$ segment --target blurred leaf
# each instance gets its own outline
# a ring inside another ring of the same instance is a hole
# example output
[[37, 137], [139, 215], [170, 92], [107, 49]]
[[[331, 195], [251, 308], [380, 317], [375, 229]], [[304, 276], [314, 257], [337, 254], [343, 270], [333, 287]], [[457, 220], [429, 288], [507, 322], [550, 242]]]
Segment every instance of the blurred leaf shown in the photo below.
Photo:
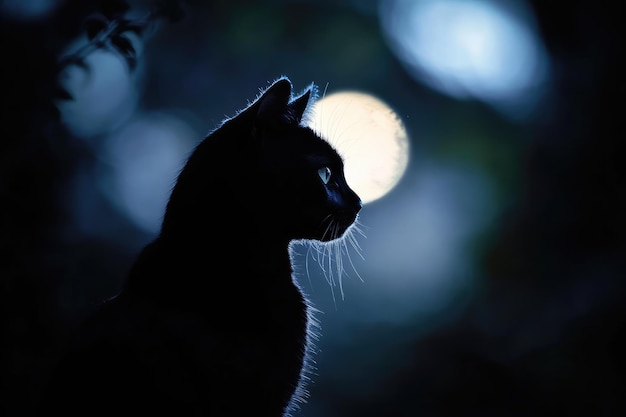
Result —
[[135, 49], [132, 44], [129, 38], [121, 34], [117, 34], [111, 38], [111, 43], [120, 53], [126, 60], [130, 68], [133, 69], [137, 66], [137, 55]]
[[138, 35], [142, 34], [145, 28], [145, 25], [137, 23], [133, 23], [127, 20], [123, 20], [122, 27], [123, 27], [123, 31], [129, 31], [133, 32]]
[[111, 38], [112, 44], [124, 55], [135, 54], [135, 51], [131, 41], [125, 36], [121, 34], [117, 34]]
[[86, 19], [84, 25], [88, 39], [91, 41], [101, 32], [107, 28], [108, 24], [107, 19], [102, 16], [93, 16]]

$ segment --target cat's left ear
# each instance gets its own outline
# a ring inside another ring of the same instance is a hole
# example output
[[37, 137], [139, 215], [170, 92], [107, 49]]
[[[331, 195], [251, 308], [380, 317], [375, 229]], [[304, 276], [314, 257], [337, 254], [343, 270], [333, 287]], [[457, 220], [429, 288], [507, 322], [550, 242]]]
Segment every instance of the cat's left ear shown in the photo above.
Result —
[[273, 83], [263, 94], [259, 99], [259, 105], [256, 116], [258, 125], [275, 128], [290, 122], [290, 113], [289, 102], [291, 98], [292, 85], [289, 79], [285, 77]]
[[292, 100], [292, 84], [288, 78], [283, 77], [273, 83], [263, 94], [259, 99], [259, 105], [257, 113], [257, 125], [275, 129], [279, 129], [284, 126], [300, 124], [304, 115], [314, 89], [314, 85], [309, 86], [303, 93], [296, 98]]

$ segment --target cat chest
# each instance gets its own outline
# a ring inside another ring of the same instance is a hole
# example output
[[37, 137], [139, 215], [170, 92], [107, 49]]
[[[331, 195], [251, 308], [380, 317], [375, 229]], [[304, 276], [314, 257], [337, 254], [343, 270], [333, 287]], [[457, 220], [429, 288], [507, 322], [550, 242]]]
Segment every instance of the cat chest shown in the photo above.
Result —
[[267, 374], [270, 379], [276, 378], [272, 375], [286, 374], [293, 378], [298, 376], [303, 362], [307, 339], [307, 313], [304, 305], [297, 306], [291, 305], [276, 305], [268, 308], [264, 311], [258, 311], [254, 316], [246, 318], [237, 329], [230, 329], [225, 332], [217, 332], [222, 342], [220, 348], [224, 350], [224, 357], [231, 357], [229, 366], [242, 372], [246, 369]]
[[203, 402], [210, 398], [210, 402], [218, 409], [231, 403], [241, 401], [232, 394], [245, 392], [250, 401], [278, 408], [286, 406], [299, 383], [301, 370], [305, 360], [307, 333], [306, 311], [279, 305], [283, 308], [258, 313], [243, 320], [229, 319], [227, 329], [218, 323], [180, 314], [167, 314], [151, 334], [144, 334], [141, 338], [142, 360], [153, 375], [156, 384], [185, 402]]
[[170, 312], [158, 318], [160, 329], [154, 329], [162, 333], [167, 338], [172, 339], [172, 343], [202, 346], [200, 350], [211, 352], [216, 349], [223, 349], [225, 354], [229, 351], [245, 353], [251, 351], [245, 355], [253, 355], [253, 351], [262, 352], [276, 351], [277, 352], [299, 350], [306, 341], [308, 312], [304, 303], [275, 304], [265, 309], [256, 309], [252, 311], [223, 311], [214, 317], [208, 318], [184, 313]]

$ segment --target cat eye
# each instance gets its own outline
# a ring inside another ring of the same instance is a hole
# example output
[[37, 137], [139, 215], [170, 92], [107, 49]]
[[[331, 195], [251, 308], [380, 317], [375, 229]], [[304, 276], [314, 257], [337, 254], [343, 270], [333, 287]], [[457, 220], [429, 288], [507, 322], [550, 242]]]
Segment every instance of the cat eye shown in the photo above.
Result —
[[318, 169], [318, 174], [324, 184], [327, 184], [329, 181], [331, 177], [331, 171], [329, 167], [321, 167], [323, 168]]

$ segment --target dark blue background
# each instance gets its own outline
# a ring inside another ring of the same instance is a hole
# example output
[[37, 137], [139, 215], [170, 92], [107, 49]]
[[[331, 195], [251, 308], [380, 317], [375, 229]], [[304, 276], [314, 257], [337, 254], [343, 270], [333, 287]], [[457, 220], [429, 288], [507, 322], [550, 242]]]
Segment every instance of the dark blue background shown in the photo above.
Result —
[[[90, 61], [95, 76], [128, 70], [126, 79], [130, 97], [109, 119], [97, 119], [78, 130], [65, 106], [54, 100], [59, 58], [84, 32], [84, 17], [103, 8], [97, 3], [67, 0], [38, 17], [15, 17], [8, 1], [2, 10], [2, 118], [0, 140], [0, 414], [28, 416], [68, 334], [100, 301], [116, 293], [134, 256], [154, 233], [138, 224], [120, 203], [110, 156], [112, 139], [136, 113], [163, 115], [164, 127], [187, 136], [181, 151], [255, 97], [259, 90], [280, 75], [289, 75], [297, 91], [314, 82], [330, 91], [348, 89], [368, 92], [389, 103], [405, 124], [410, 138], [411, 160], [406, 174], [393, 192], [363, 208], [363, 260], [352, 254], [362, 282], [349, 270], [343, 281], [345, 299], [327, 285], [321, 272], [313, 265], [298, 278], [321, 313], [322, 333], [310, 401], [302, 410], [304, 416], [615, 416], [624, 413], [625, 363], [625, 187], [623, 163], [623, 80], [621, 32], [615, 2], [578, 0], [564, 3], [533, 1], [527, 4], [537, 20], [537, 36], [548, 51], [552, 77], [539, 107], [529, 116], [515, 121], [480, 100], [450, 98], [416, 80], [390, 51], [380, 25], [377, 2], [285, 1], [185, 2], [186, 17], [176, 22], [166, 21], [137, 41], [138, 65], [131, 73], [120, 58], [109, 68]], [[298, 270], [303, 271], [306, 248], [298, 248]], [[95, 94], [86, 100], [102, 104], [109, 96]], [[130, 2], [141, 11], [152, 2]]]

